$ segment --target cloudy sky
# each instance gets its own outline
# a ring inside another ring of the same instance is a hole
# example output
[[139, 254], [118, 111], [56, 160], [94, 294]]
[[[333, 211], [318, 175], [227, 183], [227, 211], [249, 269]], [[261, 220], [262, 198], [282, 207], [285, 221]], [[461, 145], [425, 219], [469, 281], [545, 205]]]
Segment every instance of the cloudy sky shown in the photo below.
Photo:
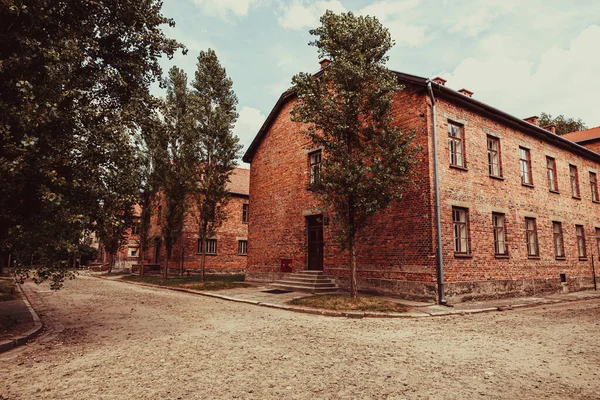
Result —
[[600, 88], [600, 0], [390, 0], [376, 1], [354, 0], [164, 0], [163, 13], [176, 20], [176, 28], [166, 30], [167, 34], [185, 44], [189, 50], [188, 56], [178, 55], [173, 61], [163, 61], [164, 70], [175, 63], [193, 77], [197, 55], [201, 49], [214, 48], [232, 80], [239, 99], [239, 118], [235, 132], [247, 148], [281, 93], [290, 86], [291, 77], [298, 72], [313, 72], [319, 69], [316, 48], [306, 45], [311, 39], [308, 30], [319, 25], [319, 18], [327, 8], [337, 12], [350, 11], [359, 14], [376, 16], [390, 31], [396, 43], [390, 54], [389, 68], [424, 77], [441, 76], [448, 80], [447, 86], [455, 89], [466, 88], [474, 92], [476, 98], [521, 118], [546, 112], [584, 119], [588, 127], [600, 126], [600, 112], [596, 105]]

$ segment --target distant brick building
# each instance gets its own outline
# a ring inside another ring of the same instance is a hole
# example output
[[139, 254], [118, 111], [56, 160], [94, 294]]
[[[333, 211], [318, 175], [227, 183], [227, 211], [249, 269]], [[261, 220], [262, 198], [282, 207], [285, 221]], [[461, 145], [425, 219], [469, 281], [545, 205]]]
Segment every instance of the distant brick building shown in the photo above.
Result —
[[[230, 177], [228, 188], [231, 196], [227, 208], [228, 218], [219, 229], [216, 235], [207, 241], [206, 271], [211, 272], [244, 272], [246, 268], [247, 256], [247, 234], [249, 206], [249, 169], [236, 168]], [[170, 273], [177, 273], [182, 267], [186, 270], [200, 270], [201, 263], [200, 245], [197, 232], [197, 224], [193, 206], [191, 206], [190, 211], [185, 220], [183, 232], [180, 239], [173, 247], [169, 263]], [[166, 250], [160, 234], [161, 230], [160, 223], [163, 207], [159, 201], [152, 214], [149, 232], [149, 247], [144, 258], [148, 269], [159, 269], [164, 266]], [[139, 245], [139, 236], [131, 240]], [[135, 247], [136, 255], [139, 263], [139, 249]], [[138, 270], [137, 264], [133, 269]], [[129, 251], [135, 251], [131, 247]]]
[[600, 126], [582, 131], [578, 131], [563, 135], [563, 137], [589, 149], [598, 153], [600, 153]]
[[[494, 296], [533, 294], [564, 289], [577, 290], [592, 286], [592, 259], [597, 261], [600, 239], [600, 206], [597, 181], [600, 168], [600, 155], [537, 126], [537, 118], [522, 120], [475, 100], [468, 90], [455, 91], [445, 86], [445, 81], [436, 77], [433, 81], [406, 74], [396, 73], [405, 89], [396, 95], [394, 105], [394, 123], [405, 130], [415, 130], [414, 142], [422, 148], [412, 181], [403, 199], [377, 214], [360, 236], [356, 254], [360, 289], [427, 299], [439, 298], [441, 287], [449, 300], [455, 301]], [[290, 120], [290, 111], [297, 98], [292, 90], [281, 96], [243, 158], [251, 164], [250, 195], [252, 199], [252, 214], [249, 227], [248, 279], [273, 280], [282, 278], [286, 272], [313, 269], [335, 276], [342, 285], [348, 285], [347, 256], [334, 241], [328, 215], [308, 188], [311, 177], [318, 173], [322, 154], [299, 133], [301, 125]], [[442, 259], [436, 257], [438, 232], [436, 222], [434, 160], [434, 123], [437, 130], [437, 147], [442, 252]]]

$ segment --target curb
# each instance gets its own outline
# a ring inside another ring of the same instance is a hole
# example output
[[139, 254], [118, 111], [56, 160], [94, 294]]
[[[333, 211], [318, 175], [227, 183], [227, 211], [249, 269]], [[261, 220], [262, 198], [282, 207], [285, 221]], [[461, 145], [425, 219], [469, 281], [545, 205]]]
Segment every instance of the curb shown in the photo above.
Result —
[[198, 291], [182, 288], [161, 286], [144, 283], [127, 281], [120, 279], [110, 279], [103, 277], [90, 275], [90, 276], [101, 279], [148, 287], [188, 293], [234, 302], [255, 305], [263, 307], [308, 314], [335, 317], [342, 317], [358, 319], [365, 318], [409, 318], [414, 319], [431, 317], [460, 316], [491, 312], [501, 312], [519, 308], [527, 308], [560, 303], [594, 299], [600, 298], [600, 294], [595, 296], [590, 296], [586, 298], [575, 298], [559, 300], [557, 299], [547, 299], [540, 302], [498, 306], [477, 309], [438, 311], [421, 311], [401, 313], [386, 313], [342, 311], [324, 310], [262, 302], [253, 300], [241, 299], [214, 293]]
[[39, 317], [31, 305], [20, 285], [16, 282], [16, 287], [22, 299], [29, 311], [32, 317], [34, 323], [34, 327], [25, 333], [11, 339], [0, 342], [0, 353], [2, 353], [14, 349], [14, 348], [25, 344], [41, 332], [43, 328], [43, 325]]

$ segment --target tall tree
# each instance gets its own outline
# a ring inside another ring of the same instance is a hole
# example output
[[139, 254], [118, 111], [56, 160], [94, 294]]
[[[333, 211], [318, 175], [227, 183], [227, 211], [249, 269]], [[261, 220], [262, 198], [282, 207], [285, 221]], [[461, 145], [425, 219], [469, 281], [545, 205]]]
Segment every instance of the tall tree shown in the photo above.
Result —
[[170, 69], [167, 85], [167, 95], [164, 103], [163, 112], [165, 124], [165, 133], [161, 147], [163, 152], [158, 154], [158, 172], [162, 197], [165, 206], [161, 223], [162, 235], [166, 250], [165, 265], [163, 273], [164, 279], [168, 278], [168, 266], [174, 244], [178, 241], [181, 235], [187, 209], [186, 198], [192, 188], [197, 177], [195, 169], [196, 161], [196, 139], [193, 129], [194, 104], [191, 102], [186, 73], [176, 67]]
[[542, 112], [538, 121], [539, 125], [543, 127], [550, 125], [556, 125], [556, 134], [561, 135], [573, 132], [588, 129], [584, 122], [580, 119], [568, 118], [563, 115], [559, 115], [555, 117], [549, 114]]
[[161, 1], [124, 2], [120, 0], [27, 0], [4, 0], [0, 6], [0, 178], [0, 248], [13, 254], [16, 261], [20, 266], [39, 265], [41, 277], [55, 277], [58, 283], [64, 275], [63, 256], [79, 244], [82, 231], [97, 229], [96, 220], [103, 215], [103, 205], [129, 177], [126, 160], [132, 151], [131, 133], [146, 115], [150, 84], [160, 77], [159, 58], [164, 55], [171, 56], [181, 46], [166, 37], [160, 28], [164, 23], [173, 27], [174, 22], [161, 14]]
[[293, 120], [307, 124], [307, 129], [301, 132], [311, 141], [311, 147], [323, 148], [323, 157], [321, 177], [312, 187], [320, 199], [324, 209], [331, 213], [336, 227], [335, 231], [340, 242], [349, 253], [350, 291], [352, 299], [358, 300], [358, 288], [356, 274], [356, 248], [360, 232], [371, 216], [401, 197], [409, 178], [409, 172], [415, 152], [411, 145], [412, 135], [401, 131], [393, 123], [392, 107], [394, 95], [402, 88], [393, 72], [385, 67], [393, 42], [387, 29], [374, 17], [357, 17], [351, 12], [338, 14], [328, 11], [320, 18], [321, 26], [309, 32], [318, 38], [309, 44], [317, 47], [319, 56], [331, 59], [321, 78], [303, 72], [293, 77], [293, 85], [298, 98], [291, 113]]
[[226, 209], [229, 198], [227, 187], [230, 175], [237, 164], [236, 160], [242, 147], [239, 143], [239, 139], [231, 133], [238, 116], [236, 110], [237, 98], [232, 88], [232, 82], [221, 65], [214, 51], [210, 48], [207, 52], [201, 51], [198, 57], [197, 69], [193, 85], [194, 89], [193, 94], [197, 109], [195, 131], [197, 136], [198, 168], [198, 176], [195, 196], [195, 200], [199, 239], [201, 244], [202, 260], [201, 258], [202, 282], [205, 277], [206, 249], [206, 240], [215, 234], [227, 217]]
[[140, 276], [144, 276], [144, 266], [146, 253], [149, 248], [149, 234], [152, 212], [156, 202], [156, 198], [160, 185], [160, 180], [158, 174], [159, 170], [157, 167], [161, 161], [161, 143], [167, 143], [163, 139], [167, 131], [162, 123], [158, 105], [151, 112], [150, 117], [147, 121], [136, 134], [136, 148], [139, 154], [140, 174], [140, 182], [139, 205], [140, 209], [139, 224], [139, 272]]

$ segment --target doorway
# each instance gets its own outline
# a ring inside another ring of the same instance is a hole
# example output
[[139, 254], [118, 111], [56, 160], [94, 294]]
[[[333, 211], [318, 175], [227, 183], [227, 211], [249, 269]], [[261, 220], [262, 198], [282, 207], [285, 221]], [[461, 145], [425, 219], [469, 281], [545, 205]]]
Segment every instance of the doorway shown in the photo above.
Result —
[[308, 270], [323, 271], [323, 219], [322, 215], [312, 216], [306, 217], [307, 229], [308, 255], [307, 253], [307, 266]]

